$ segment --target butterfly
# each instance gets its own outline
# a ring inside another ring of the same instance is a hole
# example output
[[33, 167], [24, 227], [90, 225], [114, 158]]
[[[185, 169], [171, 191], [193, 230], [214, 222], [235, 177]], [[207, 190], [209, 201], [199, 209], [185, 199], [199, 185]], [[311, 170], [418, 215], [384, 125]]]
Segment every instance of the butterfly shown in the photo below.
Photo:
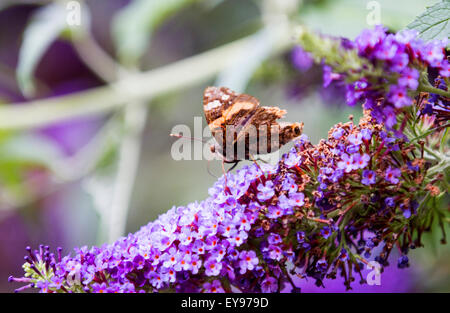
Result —
[[277, 107], [260, 106], [259, 100], [251, 95], [237, 93], [226, 87], [207, 87], [204, 92], [203, 99], [203, 108], [206, 120], [208, 124], [212, 134], [215, 139], [215, 144], [211, 146], [211, 153], [218, 153], [222, 156], [224, 163], [236, 163], [242, 160], [253, 159], [253, 155], [264, 154], [270, 153], [278, 150], [279, 148], [302, 134], [303, 127], [303, 123], [279, 122], [277, 120], [283, 117], [287, 112]]

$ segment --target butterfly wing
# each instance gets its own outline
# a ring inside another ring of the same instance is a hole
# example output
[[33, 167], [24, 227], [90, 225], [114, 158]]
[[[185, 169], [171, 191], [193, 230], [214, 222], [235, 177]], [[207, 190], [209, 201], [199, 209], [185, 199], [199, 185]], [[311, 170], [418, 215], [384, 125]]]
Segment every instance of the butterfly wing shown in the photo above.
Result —
[[204, 92], [203, 99], [203, 108], [206, 120], [209, 125], [217, 119], [222, 117], [223, 112], [227, 110], [232, 104], [238, 95], [230, 89], [223, 87], [220, 88], [216, 87], [207, 87]]
[[278, 141], [280, 136], [281, 128], [277, 120], [283, 117], [287, 112], [277, 107], [268, 107], [264, 106], [257, 109], [238, 135], [235, 141], [235, 145], [241, 150], [245, 149], [246, 158], [248, 159], [248, 154], [263, 154], [268, 153], [277, 149], [276, 146], [279, 146]]
[[228, 160], [237, 160], [241, 158], [232, 152], [233, 155], [226, 156], [227, 147], [231, 148], [244, 127], [252, 117], [259, 105], [259, 101], [255, 97], [245, 94], [237, 94], [229, 89], [224, 87], [209, 87], [205, 89], [203, 101], [203, 107], [206, 119], [212, 133], [217, 143], [219, 152]]

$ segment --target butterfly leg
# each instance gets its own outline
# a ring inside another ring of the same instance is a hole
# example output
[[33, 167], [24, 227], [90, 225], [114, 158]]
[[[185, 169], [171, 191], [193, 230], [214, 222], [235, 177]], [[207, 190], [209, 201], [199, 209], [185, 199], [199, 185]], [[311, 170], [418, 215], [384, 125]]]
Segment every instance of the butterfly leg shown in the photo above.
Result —
[[248, 155], [249, 157], [261, 172], [263, 173], [263, 172], [261, 168], [257, 162], [257, 161], [253, 156], [253, 155], [249, 153]]
[[[222, 156], [221, 155], [222, 159], [222, 169], [224, 177], [225, 182], [224, 183], [224, 191], [227, 192], [227, 190], [230, 194], [227, 184], [227, 176], [228, 172], [229, 172], [235, 168], [240, 161], [241, 160], [233, 161], [228, 161]], [[232, 167], [228, 170], [225, 169], [225, 163], [234, 163]]]
[[222, 157], [222, 169], [224, 177], [224, 192], [226, 193], [228, 188], [227, 183], [227, 173], [225, 169], [225, 158]]
[[229, 172], [233, 170], [238, 164], [240, 161], [240, 160], [232, 162], [234, 163], [231, 168], [229, 168], [227, 172]]

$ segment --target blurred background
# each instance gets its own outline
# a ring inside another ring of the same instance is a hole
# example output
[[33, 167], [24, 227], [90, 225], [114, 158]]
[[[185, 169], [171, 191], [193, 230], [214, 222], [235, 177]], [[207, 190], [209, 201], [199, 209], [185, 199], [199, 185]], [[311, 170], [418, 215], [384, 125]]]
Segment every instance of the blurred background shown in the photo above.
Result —
[[[176, 139], [168, 136], [175, 125], [186, 125], [193, 129], [194, 117], [201, 117], [205, 128], [201, 102], [204, 88], [210, 85], [226, 86], [258, 97], [263, 105], [276, 105], [288, 111], [286, 120], [305, 122], [304, 131], [314, 143], [325, 136], [333, 124], [346, 121], [349, 115], [361, 116], [361, 107], [347, 107], [341, 86], [322, 87], [322, 72], [295, 43], [295, 25], [300, 24], [327, 34], [352, 38], [362, 30], [380, 22], [395, 31], [405, 28], [413, 19], [436, 1], [415, 0], [379, 1], [351, 0], [140, 0], [42, 1], [0, 0], [0, 292], [12, 292], [14, 288], [6, 282], [9, 275], [20, 276], [26, 246], [37, 247], [40, 243], [63, 247], [63, 253], [70, 253], [74, 247], [97, 245], [112, 241], [124, 234], [135, 231], [170, 208], [205, 199], [216, 178], [208, 173], [206, 160], [173, 160], [170, 150]], [[441, 232], [437, 229], [427, 238], [426, 247], [411, 252], [411, 268], [398, 270], [395, 257], [382, 276], [381, 286], [361, 286], [355, 282], [353, 292], [450, 292], [450, 246], [440, 244]], [[318, 288], [311, 282], [303, 282], [303, 291], [345, 291], [341, 281], [328, 281], [326, 289]], [[210, 171], [221, 176], [220, 161], [212, 161]]]

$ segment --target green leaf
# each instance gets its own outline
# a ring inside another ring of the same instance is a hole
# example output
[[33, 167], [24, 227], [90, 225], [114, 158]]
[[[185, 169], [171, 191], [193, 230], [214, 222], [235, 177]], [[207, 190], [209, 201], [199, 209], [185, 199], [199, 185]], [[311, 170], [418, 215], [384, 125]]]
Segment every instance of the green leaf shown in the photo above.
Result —
[[183, 7], [192, 3], [197, 0], [135, 0], [117, 14], [113, 21], [112, 33], [117, 48], [118, 56], [122, 63], [129, 65], [136, 65], [146, 50], [154, 30], [158, 26], [167, 18]]
[[33, 16], [24, 33], [23, 41], [20, 50], [17, 70], [16, 74], [19, 86], [24, 95], [29, 96], [33, 95], [34, 91], [33, 74], [36, 67], [45, 52], [51, 44], [67, 26], [66, 19], [67, 12], [62, 3], [53, 3], [38, 10]]
[[435, 39], [440, 39], [449, 38], [450, 34], [450, 0], [444, 0], [444, 1], [427, 8], [427, 10], [421, 15], [416, 18], [412, 23], [407, 26], [409, 29], [413, 29], [418, 31], [420, 37], [427, 41]]

